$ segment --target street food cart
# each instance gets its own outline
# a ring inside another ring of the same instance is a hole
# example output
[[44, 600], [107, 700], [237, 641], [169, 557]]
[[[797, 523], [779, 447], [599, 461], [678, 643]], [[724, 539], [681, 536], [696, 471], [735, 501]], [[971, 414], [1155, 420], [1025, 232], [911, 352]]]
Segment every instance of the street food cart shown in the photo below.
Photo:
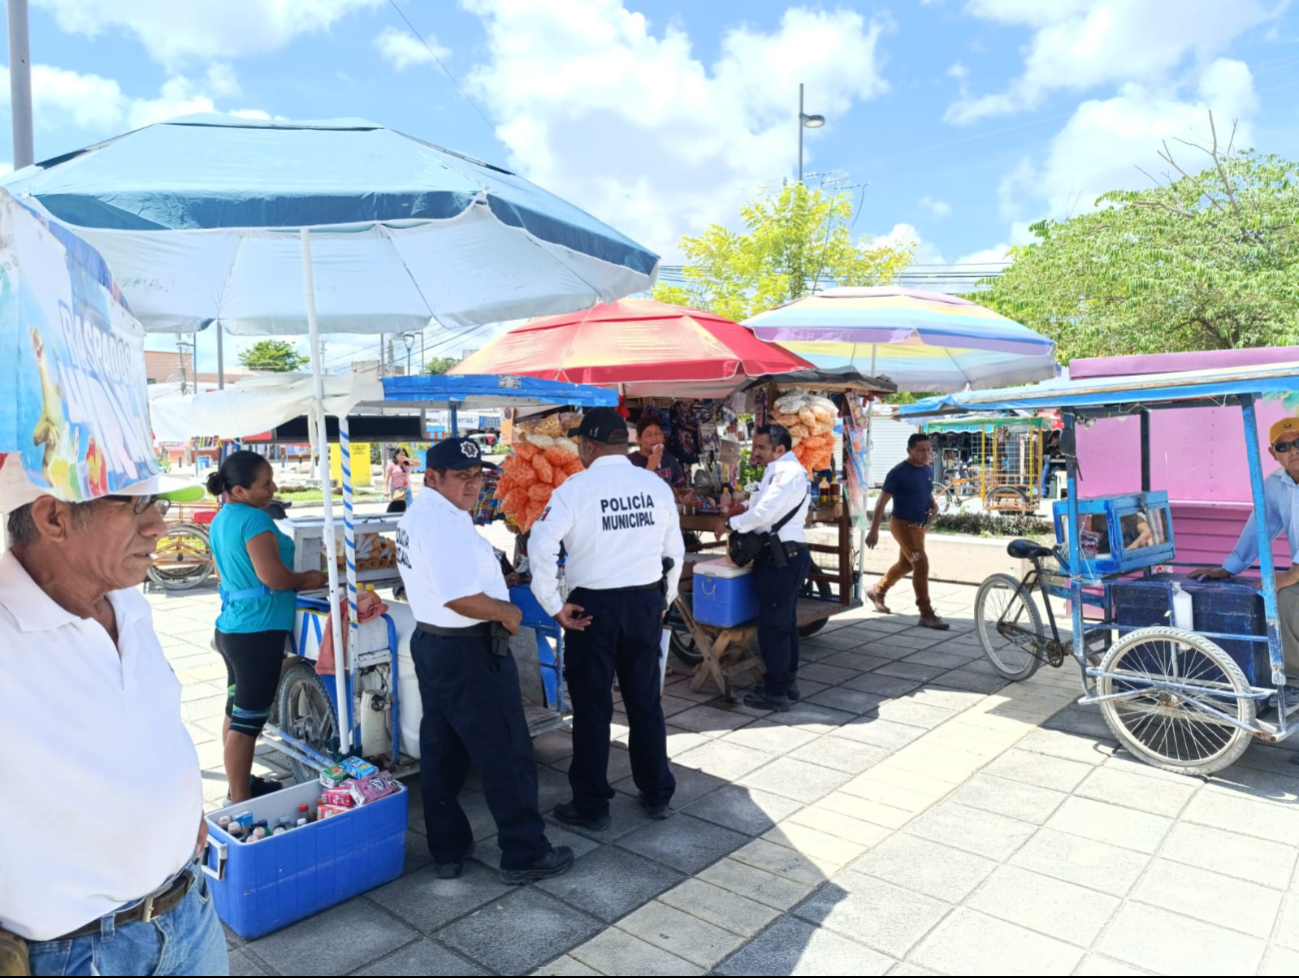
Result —
[[[1294, 735], [1299, 702], [1286, 674], [1278, 625], [1276, 568], [1268, 534], [1260, 542], [1257, 570], [1229, 580], [1193, 581], [1181, 570], [1171, 507], [1178, 487], [1152, 488], [1152, 459], [1162, 451], [1151, 439], [1151, 413], [1166, 409], [1235, 407], [1243, 420], [1245, 455], [1239, 464], [1249, 472], [1254, 518], [1265, 524], [1264, 476], [1258, 413], [1261, 399], [1292, 397], [1299, 391], [1299, 362], [1208, 367], [1210, 354], [1184, 354], [1180, 364], [1191, 369], [1050, 382], [1038, 386], [962, 393], [928, 399], [902, 409], [905, 415], [1059, 409], [1065, 424], [1059, 446], [1066, 460], [1068, 497], [1054, 503], [1057, 544], [1054, 548], [1019, 539], [1007, 547], [1011, 556], [1032, 563], [1022, 580], [1002, 573], [983, 582], [976, 600], [976, 632], [992, 665], [1010, 680], [1026, 679], [1044, 662], [1057, 667], [1071, 654], [1080, 669], [1084, 703], [1098, 705], [1112, 733], [1127, 750], [1155, 767], [1183, 774], [1206, 775], [1221, 771], [1240, 757], [1253, 739], [1276, 743]], [[1135, 418], [1140, 430], [1140, 485], [1125, 493], [1080, 499], [1076, 432], [1102, 418]], [[1062, 636], [1052, 599], [1066, 599], [1071, 630]], [[1233, 543], [1224, 538], [1222, 560]]]
[[[386, 378], [381, 383], [359, 379], [352, 393], [339, 389], [332, 404], [342, 412], [325, 426], [342, 459], [343, 525], [324, 515], [299, 515], [277, 523], [295, 542], [295, 570], [327, 569], [329, 536], [334, 536], [340, 576], [346, 576], [346, 601], [339, 603], [347, 653], [334, 655], [336, 669], [318, 668], [322, 647], [332, 646], [331, 610], [325, 592], [300, 594], [291, 644], [265, 737], [287, 757], [296, 777], [307, 780], [321, 765], [350, 754], [371, 759], [400, 775], [418, 768], [418, 732], [422, 712], [409, 645], [416, 623], [408, 604], [390, 594], [402, 585], [395, 560], [395, 539], [401, 514], [357, 514], [352, 489], [351, 433], [364, 429], [367, 440], [423, 441], [427, 409], [450, 409], [453, 432], [460, 411], [511, 407], [539, 409], [550, 406], [583, 408], [616, 404], [616, 393], [566, 383], [507, 376], [426, 376]], [[523, 628], [510, 646], [518, 663], [530, 727], [534, 735], [569, 720], [560, 673], [563, 634], [542, 611], [526, 586], [511, 588], [511, 600], [524, 610]], [[227, 437], [242, 437], [248, 424], [271, 429], [271, 441], [299, 442], [318, 427], [298, 415], [299, 402], [274, 394], [277, 413], [267, 414], [254, 391], [202, 394], [192, 399], [185, 422]], [[357, 613], [372, 607], [378, 612], [371, 617]], [[238, 410], [228, 410], [235, 399], [241, 402]]]

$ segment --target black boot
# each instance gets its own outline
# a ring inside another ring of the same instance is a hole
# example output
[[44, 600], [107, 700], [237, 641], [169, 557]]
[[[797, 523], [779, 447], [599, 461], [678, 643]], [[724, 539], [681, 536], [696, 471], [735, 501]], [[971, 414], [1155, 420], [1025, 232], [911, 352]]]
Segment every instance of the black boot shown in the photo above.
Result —
[[500, 869], [500, 876], [504, 884], [511, 885], [519, 885], [538, 881], [563, 874], [573, 866], [574, 857], [571, 848], [563, 846], [554, 848], [524, 869]]
[[787, 695], [774, 695], [764, 690], [756, 690], [747, 694], [744, 699], [744, 705], [756, 709], [778, 712], [788, 712], [791, 708], [791, 698]]

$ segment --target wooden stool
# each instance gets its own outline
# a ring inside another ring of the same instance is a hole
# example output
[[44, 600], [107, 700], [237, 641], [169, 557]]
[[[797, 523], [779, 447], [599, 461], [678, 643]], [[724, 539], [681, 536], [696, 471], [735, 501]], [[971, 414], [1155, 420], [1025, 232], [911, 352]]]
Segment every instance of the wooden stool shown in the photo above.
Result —
[[724, 628], [700, 624], [694, 618], [688, 603], [678, 599], [677, 607], [704, 660], [696, 667], [690, 684], [692, 692], [699, 692], [706, 681], [712, 678], [727, 701], [735, 702], [736, 698], [732, 683], [734, 677], [751, 673], [755, 682], [761, 682], [764, 672], [762, 662], [752, 651], [751, 642], [757, 631], [756, 623]]

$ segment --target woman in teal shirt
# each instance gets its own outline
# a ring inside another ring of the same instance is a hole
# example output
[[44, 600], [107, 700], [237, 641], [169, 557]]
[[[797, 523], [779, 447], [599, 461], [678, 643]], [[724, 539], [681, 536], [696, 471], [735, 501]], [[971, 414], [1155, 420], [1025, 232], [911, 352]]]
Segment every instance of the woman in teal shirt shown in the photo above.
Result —
[[222, 609], [216, 623], [215, 643], [226, 664], [228, 679], [226, 717], [223, 729], [224, 759], [232, 804], [279, 787], [277, 783], [251, 777], [256, 740], [267, 720], [275, 696], [288, 637], [294, 625], [297, 591], [327, 587], [327, 575], [320, 571], [294, 572], [295, 545], [290, 538], [281, 533], [265, 510], [277, 491], [270, 462], [252, 451], [233, 452], [208, 479], [207, 490], [225, 502], [209, 528], [210, 545], [221, 577]]

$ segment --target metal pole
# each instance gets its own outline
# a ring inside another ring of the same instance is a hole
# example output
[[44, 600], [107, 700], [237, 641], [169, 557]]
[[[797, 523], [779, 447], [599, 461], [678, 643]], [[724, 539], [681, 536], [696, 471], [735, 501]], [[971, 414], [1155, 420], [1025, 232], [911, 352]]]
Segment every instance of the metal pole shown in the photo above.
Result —
[[[324, 542], [326, 553], [331, 629], [336, 650], [343, 650], [343, 626], [338, 612], [341, 593], [336, 562], [337, 548], [335, 536], [326, 412], [324, 405], [323, 367], [320, 352], [320, 337], [315, 304], [315, 293], [309, 232], [306, 228], [300, 230], [303, 258], [304, 292], [309, 331], [310, 353], [314, 387], [317, 436], [320, 447], [319, 477], [323, 495], [324, 511]], [[340, 753], [347, 754], [351, 748], [350, 703], [347, 694], [346, 669], [336, 667], [335, 677]]]
[[[359, 644], [359, 618], [357, 608], [358, 595], [356, 542], [354, 521], [352, 460], [349, 421], [344, 413], [339, 418], [339, 435], [343, 497], [346, 582], [348, 595], [346, 625], [349, 637], [347, 648], [351, 650], [351, 655], [341, 660], [336, 654], [336, 676], [345, 670], [350, 680], [356, 675]], [[356, 731], [359, 739], [359, 726]]]
[[[1259, 561], [1262, 579], [1261, 589], [1268, 632], [1268, 644], [1273, 683], [1278, 688], [1285, 686], [1286, 680], [1283, 651], [1279, 633], [1279, 619], [1276, 590], [1276, 571], [1270, 535], [1266, 530], [1268, 524], [1254, 394], [1240, 396], [1245, 428], [1247, 461], [1251, 484], [1251, 496], [1259, 546]], [[1280, 712], [1284, 715], [1284, 707]]]
[[803, 133], [804, 125], [804, 84], [800, 82], [799, 89], [799, 103], [798, 126], [799, 141], [798, 162], [798, 181], [801, 185], [803, 181], [803, 147], [804, 137]]
[[13, 146], [13, 168], [17, 170], [34, 163], [34, 152], [28, 11], [28, 0], [8, 0], [9, 60]]
[[221, 323], [218, 319], [216, 323], [217, 357], [217, 375], [218, 389], [223, 391], [225, 386], [224, 365], [223, 332], [223, 328]]

